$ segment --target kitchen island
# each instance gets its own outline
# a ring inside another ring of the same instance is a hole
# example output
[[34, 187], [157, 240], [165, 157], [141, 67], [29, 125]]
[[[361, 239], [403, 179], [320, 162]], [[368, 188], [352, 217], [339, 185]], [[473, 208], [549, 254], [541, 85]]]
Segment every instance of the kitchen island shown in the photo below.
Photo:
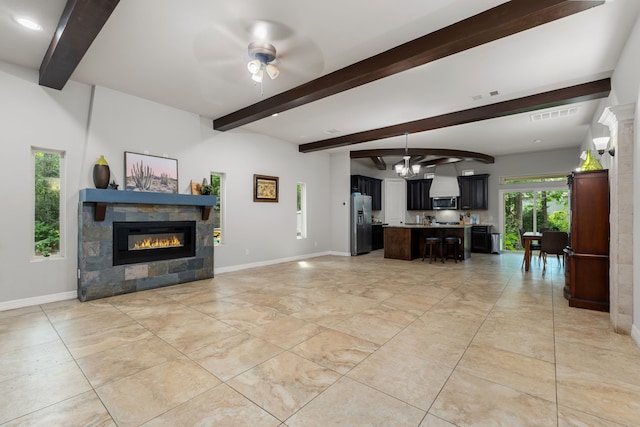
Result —
[[460, 259], [464, 260], [469, 258], [471, 253], [471, 229], [472, 225], [465, 224], [447, 225], [414, 225], [407, 224], [399, 226], [384, 226], [384, 257], [387, 258], [405, 260], [412, 260], [423, 256], [426, 237], [459, 237], [461, 241], [459, 252]]

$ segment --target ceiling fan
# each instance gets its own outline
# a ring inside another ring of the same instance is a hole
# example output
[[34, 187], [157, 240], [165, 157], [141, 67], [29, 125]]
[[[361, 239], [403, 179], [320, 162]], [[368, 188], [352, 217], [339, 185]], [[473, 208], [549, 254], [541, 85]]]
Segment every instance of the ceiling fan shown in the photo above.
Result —
[[[265, 74], [272, 80], [279, 79], [264, 88], [274, 93], [289, 89], [319, 76], [324, 69], [324, 57], [319, 47], [310, 38], [298, 33], [285, 24], [269, 20], [240, 19], [217, 24], [203, 30], [196, 43], [196, 56], [209, 71], [211, 77], [224, 80], [237, 86], [244, 86], [246, 81], [262, 84]], [[241, 69], [249, 70], [251, 79], [247, 79], [247, 73]]]

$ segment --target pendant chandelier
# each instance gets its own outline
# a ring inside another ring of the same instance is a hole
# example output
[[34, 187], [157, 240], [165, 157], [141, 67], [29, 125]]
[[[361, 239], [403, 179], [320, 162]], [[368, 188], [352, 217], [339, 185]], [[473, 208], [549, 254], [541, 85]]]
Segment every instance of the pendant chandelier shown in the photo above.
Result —
[[420, 165], [418, 164], [410, 165], [411, 156], [408, 155], [408, 133], [405, 132], [405, 156], [403, 156], [403, 163], [399, 163], [395, 165], [395, 172], [401, 177], [405, 179], [416, 177], [420, 170]]

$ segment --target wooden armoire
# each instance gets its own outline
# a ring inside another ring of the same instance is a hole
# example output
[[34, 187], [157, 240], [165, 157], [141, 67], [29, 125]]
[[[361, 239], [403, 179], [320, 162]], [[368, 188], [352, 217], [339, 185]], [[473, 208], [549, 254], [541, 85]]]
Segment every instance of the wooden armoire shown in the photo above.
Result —
[[569, 302], [569, 306], [602, 311], [609, 311], [609, 210], [610, 206], [609, 193], [608, 170], [598, 170], [596, 171], [574, 172], [568, 176], [568, 182], [570, 193], [570, 220], [569, 247], [565, 249], [565, 279], [564, 296]]

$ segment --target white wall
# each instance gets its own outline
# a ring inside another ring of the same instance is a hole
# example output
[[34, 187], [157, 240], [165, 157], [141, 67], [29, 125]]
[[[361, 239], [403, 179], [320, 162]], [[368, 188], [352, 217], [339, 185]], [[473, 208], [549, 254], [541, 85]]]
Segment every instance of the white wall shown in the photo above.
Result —
[[[640, 50], [640, 17], [636, 23], [628, 39], [619, 59], [612, 77], [612, 92], [608, 100], [607, 106], [623, 105], [636, 103], [636, 111], [634, 127], [633, 178], [633, 232], [633, 319], [632, 336], [640, 346], [640, 239], [635, 231], [640, 230], [640, 148], [640, 113], [639, 109], [640, 103], [640, 58], [638, 54]], [[623, 193], [618, 197], [626, 197]]]
[[[2, 96], [0, 104], [2, 147], [3, 154], [0, 158], [0, 191], [3, 207], [0, 211], [0, 222], [3, 226], [0, 242], [0, 257], [2, 264], [0, 271], [0, 302], [5, 301], [31, 298], [54, 294], [63, 294], [67, 297], [72, 297], [76, 290], [77, 190], [83, 163], [85, 137], [90, 98], [90, 86], [69, 82], [63, 92], [37, 86], [38, 72], [0, 62], [0, 92]], [[62, 196], [65, 213], [60, 223], [64, 233], [64, 247], [61, 255], [35, 261], [32, 257], [33, 249], [33, 216], [34, 182], [31, 155], [31, 146], [65, 151], [63, 184], [68, 190]]]
[[[212, 171], [227, 173], [225, 244], [215, 248], [215, 272], [328, 253], [332, 248], [329, 174], [331, 169], [329, 154], [323, 153], [300, 154], [296, 145], [259, 135], [238, 131], [222, 133], [212, 130], [212, 123], [193, 114], [108, 89], [69, 82], [62, 92], [37, 86], [37, 72], [0, 63], [0, 91], [3, 95], [0, 109], [3, 119], [4, 154], [0, 160], [2, 175], [0, 182], [3, 197], [2, 224], [13, 224], [5, 229], [6, 237], [0, 240], [0, 256], [3, 266], [0, 270], [0, 310], [73, 296], [76, 290], [78, 190], [92, 186], [91, 170], [94, 163], [102, 153], [110, 164], [112, 175], [123, 189], [124, 151], [143, 152], [178, 159], [179, 192], [189, 193], [189, 180], [201, 180]], [[31, 145], [65, 151], [65, 198], [64, 239], [68, 243], [63, 257], [32, 262], [33, 186], [30, 149]], [[280, 187], [279, 203], [253, 203], [253, 173], [278, 176]], [[299, 181], [307, 184], [308, 239], [296, 239], [296, 185]], [[348, 169], [342, 173], [345, 180], [349, 179]]]
[[350, 220], [349, 216], [350, 202], [350, 160], [348, 151], [341, 153], [336, 153], [331, 155], [330, 177], [330, 185], [331, 193], [329, 198], [330, 202], [331, 226], [331, 251], [336, 254], [346, 255], [350, 255]]

